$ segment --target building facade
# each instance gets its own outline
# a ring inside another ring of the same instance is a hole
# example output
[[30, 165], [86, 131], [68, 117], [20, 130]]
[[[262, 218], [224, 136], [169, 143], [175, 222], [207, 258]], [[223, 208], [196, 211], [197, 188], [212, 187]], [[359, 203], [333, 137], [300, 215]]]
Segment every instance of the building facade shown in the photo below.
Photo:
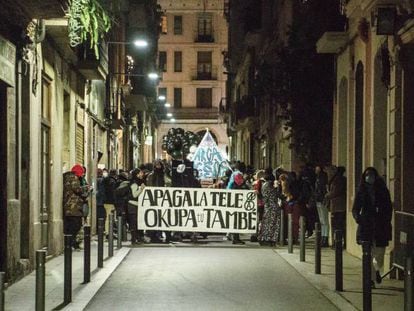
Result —
[[170, 104], [168, 111], [170, 117], [163, 119], [158, 126], [157, 151], [157, 156], [164, 159], [167, 155], [161, 149], [162, 137], [173, 127], [178, 127], [201, 134], [207, 127], [212, 134], [221, 150], [225, 151], [229, 143], [225, 124], [220, 116], [219, 108], [225, 97], [226, 74], [223, 66], [224, 56], [227, 50], [227, 27], [224, 15], [224, 1], [215, 0], [207, 1], [194, 0], [190, 1], [175, 1], [161, 0], [157, 2], [165, 13], [162, 20], [158, 59], [159, 69], [162, 73], [162, 80], [158, 87], [158, 94], [166, 96], [166, 102]]
[[328, 163], [330, 159], [330, 145], [323, 142], [329, 141], [331, 137], [332, 110], [331, 106], [333, 90], [332, 78], [333, 74], [332, 56], [318, 57], [315, 46], [319, 34], [323, 33], [332, 22], [335, 15], [327, 14], [339, 5], [331, 1], [275, 1], [271, 0], [253, 1], [228, 1], [226, 16], [229, 23], [229, 49], [227, 66], [229, 74], [227, 101], [227, 119], [231, 144], [231, 157], [235, 160], [240, 160], [257, 168], [275, 167], [280, 166], [287, 170], [300, 170], [301, 166], [307, 163]]
[[413, 200], [413, 190], [414, 179], [411, 173], [414, 167], [412, 154], [414, 138], [412, 127], [414, 109], [412, 104], [413, 50], [413, 23], [412, 14], [414, 7], [407, 1], [352, 1], [343, 1], [340, 9], [347, 18], [349, 27], [339, 33], [334, 31], [326, 32], [320, 39], [317, 46], [320, 53], [331, 53], [336, 55], [336, 95], [334, 104], [333, 149], [333, 163], [347, 167], [348, 187], [347, 250], [355, 255], [361, 256], [361, 250], [355, 239], [356, 224], [352, 218], [351, 209], [363, 170], [369, 166], [375, 167], [386, 182], [390, 190], [395, 211], [393, 219], [394, 229], [393, 241], [387, 249], [387, 268], [394, 264], [402, 267], [406, 246], [412, 247], [413, 239], [412, 231], [414, 215]]
[[[62, 175], [78, 162], [86, 167], [88, 183], [96, 188], [96, 172], [98, 167], [125, 168], [131, 161], [128, 153], [130, 141], [124, 138], [133, 130], [131, 125], [125, 121], [129, 115], [125, 105], [126, 97], [123, 91], [128, 82], [124, 71], [127, 61], [125, 44], [112, 45], [107, 42], [126, 42], [128, 13], [143, 7], [130, 8], [127, 3], [111, 12], [118, 22], [100, 43], [97, 51], [99, 58], [89, 48], [88, 43], [71, 48], [69, 40], [68, 20], [65, 14], [65, 2], [57, 0], [34, 1], [11, 1], [5, 0], [1, 2], [0, 19], [0, 89], [1, 129], [0, 154], [2, 159], [0, 183], [0, 271], [6, 271], [8, 281], [12, 282], [34, 269], [36, 250], [45, 249], [48, 256], [56, 256], [63, 251], [63, 216], [62, 204], [63, 182]], [[145, 1], [146, 8], [151, 8], [153, 13], [145, 15], [152, 20], [153, 28], [158, 29], [156, 1]], [[89, 199], [90, 209], [89, 221], [94, 232], [96, 221], [96, 213], [94, 195]], [[152, 52], [155, 65], [157, 38], [154, 31], [149, 33], [149, 37], [153, 37]], [[155, 99], [155, 84], [152, 91]], [[151, 121], [153, 113], [146, 119]], [[139, 148], [144, 145], [136, 143]]]

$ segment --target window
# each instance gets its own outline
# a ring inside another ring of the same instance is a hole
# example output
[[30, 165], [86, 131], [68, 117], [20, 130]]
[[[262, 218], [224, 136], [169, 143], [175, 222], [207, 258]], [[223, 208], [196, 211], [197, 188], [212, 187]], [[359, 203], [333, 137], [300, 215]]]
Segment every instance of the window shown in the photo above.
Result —
[[212, 65], [212, 52], [198, 52], [197, 55], [197, 79], [205, 80], [206, 79], [211, 79]]
[[159, 54], [159, 69], [164, 72], [168, 71], [167, 70], [167, 52], [165, 51], [160, 51]]
[[196, 93], [197, 91], [197, 104], [197, 108], [211, 108], [212, 106], [212, 89], [210, 88], [197, 88]]
[[182, 52], [180, 51], [175, 51], [174, 54], [174, 72], [182, 72]]
[[161, 33], [163, 34], [167, 34], [168, 26], [167, 21], [167, 17], [168, 16], [164, 15], [162, 16], [161, 17], [161, 23], [160, 21]]
[[174, 88], [174, 108], [181, 108], [182, 106], [182, 88]]
[[183, 31], [182, 26], [182, 16], [174, 16], [174, 35], [181, 35]]
[[165, 96], [165, 101], [167, 101], [167, 88], [158, 88], [158, 96]]
[[198, 17], [198, 39], [196, 39], [200, 42], [212, 42], [214, 41], [213, 37], [212, 26], [212, 14], [210, 13], [200, 13]]

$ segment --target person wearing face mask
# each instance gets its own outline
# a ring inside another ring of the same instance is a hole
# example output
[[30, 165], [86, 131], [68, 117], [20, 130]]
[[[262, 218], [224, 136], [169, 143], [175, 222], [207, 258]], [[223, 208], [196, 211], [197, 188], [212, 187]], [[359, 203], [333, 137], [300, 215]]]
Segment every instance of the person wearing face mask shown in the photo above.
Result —
[[363, 241], [367, 241], [371, 242], [372, 250], [372, 266], [371, 283], [373, 288], [375, 288], [375, 281], [380, 284], [382, 280], [381, 273], [383, 268], [385, 249], [392, 237], [392, 226], [391, 222], [392, 216], [392, 205], [389, 191], [385, 183], [378, 173], [376, 169], [372, 167], [368, 167], [363, 173], [358, 191], [355, 198], [352, 213], [354, 218], [358, 225], [357, 232], [357, 243], [361, 245]]

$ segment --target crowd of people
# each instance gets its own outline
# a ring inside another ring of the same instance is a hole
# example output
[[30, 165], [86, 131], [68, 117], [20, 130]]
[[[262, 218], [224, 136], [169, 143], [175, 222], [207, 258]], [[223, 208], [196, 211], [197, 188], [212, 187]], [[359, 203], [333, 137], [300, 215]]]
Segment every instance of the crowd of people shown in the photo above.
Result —
[[[287, 214], [292, 215], [293, 243], [298, 243], [300, 215], [306, 217], [306, 238], [312, 238], [316, 221], [321, 224], [322, 247], [329, 247], [329, 238], [335, 230], [341, 230], [346, 237], [347, 185], [344, 167], [328, 166], [303, 166], [298, 173], [280, 168], [271, 168], [255, 170], [241, 162], [234, 162], [222, 178], [216, 179], [210, 187], [225, 189], [251, 189], [257, 194], [257, 232], [249, 239], [263, 246], [275, 246], [279, 241], [281, 222], [287, 222]], [[117, 217], [121, 216], [130, 233], [131, 244], [150, 243], [168, 243], [172, 241], [181, 241], [185, 238], [190, 238], [193, 242], [197, 241], [198, 233], [166, 232], [152, 230], [148, 231], [138, 230], [137, 225], [138, 197], [146, 186], [166, 187], [177, 186], [177, 179], [174, 180], [171, 164], [157, 159], [154, 163], [142, 165], [132, 171], [97, 169], [96, 209], [97, 219], [101, 218], [105, 219], [105, 231], [108, 232], [108, 215], [113, 212]], [[384, 181], [379, 175], [375, 168], [370, 167], [365, 170], [361, 177], [361, 182], [353, 203], [352, 214], [358, 225], [357, 242], [371, 241], [373, 252], [373, 281], [381, 282], [380, 272], [382, 268], [385, 249], [391, 239], [392, 206], [389, 192]], [[72, 246], [79, 250], [80, 239], [76, 238], [82, 226], [87, 220], [89, 213], [89, 199], [93, 189], [85, 180], [86, 168], [80, 165], [75, 165], [70, 172], [65, 173], [63, 177], [64, 187], [63, 203], [64, 217], [64, 233], [73, 235]], [[174, 168], [182, 174], [178, 182], [181, 187], [201, 187], [196, 170], [187, 170], [185, 164], [181, 164], [182, 168]], [[245, 244], [238, 233], [228, 233], [225, 239], [231, 239], [233, 244]], [[285, 211], [283, 220], [281, 210]]]

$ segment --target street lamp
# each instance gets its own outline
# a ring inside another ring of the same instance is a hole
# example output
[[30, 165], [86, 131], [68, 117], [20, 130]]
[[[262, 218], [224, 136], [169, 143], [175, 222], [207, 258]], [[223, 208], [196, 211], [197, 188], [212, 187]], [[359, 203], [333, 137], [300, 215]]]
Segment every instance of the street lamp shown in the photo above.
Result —
[[171, 118], [170, 121], [170, 122], [174, 122], [172, 123], [176, 122], [176, 119], [175, 118]]
[[137, 39], [133, 41], [108, 41], [107, 44], [110, 45], [110, 44], [117, 45], [133, 45], [137, 47], [138, 48], [146, 48], [148, 45], [148, 41], [147, 41], [143, 39]]
[[170, 108], [171, 106], [171, 104], [167, 102], [168, 103], [166, 103], [163, 105], [167, 108]]
[[167, 113], [167, 117], [171, 117], [170, 118], [173, 116], [172, 113]]
[[166, 100], [166, 97], [163, 95], [159, 95], [158, 98], [158, 100], [162, 101]]
[[152, 80], [155, 80], [159, 78], [159, 75], [158, 74], [154, 72], [150, 72], [148, 75], [148, 78]]
[[148, 46], [148, 42], [146, 40], [140, 39], [136, 39], [138, 40], [133, 41], [133, 43], [136, 47], [140, 48], [144, 48]]

